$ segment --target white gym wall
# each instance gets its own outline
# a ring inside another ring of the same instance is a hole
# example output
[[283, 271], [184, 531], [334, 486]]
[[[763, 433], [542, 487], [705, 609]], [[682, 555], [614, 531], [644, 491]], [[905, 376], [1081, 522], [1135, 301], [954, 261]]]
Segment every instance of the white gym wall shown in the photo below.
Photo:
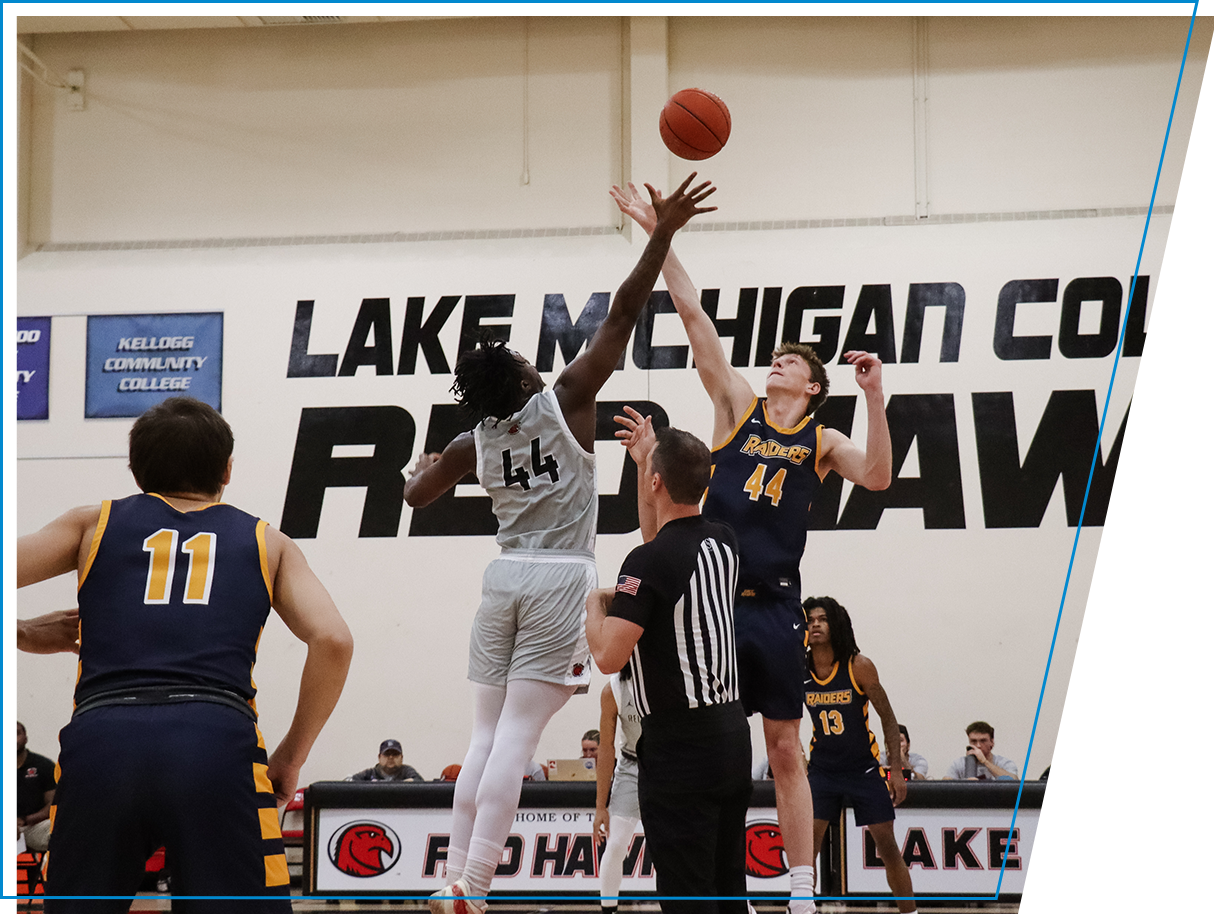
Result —
[[[303, 408], [398, 405], [412, 416], [419, 453], [433, 406], [449, 403], [450, 373], [431, 372], [423, 355], [409, 374], [287, 378], [297, 301], [314, 300], [309, 352], [343, 355], [363, 299], [391, 300], [393, 368], [408, 297], [424, 297], [427, 316], [441, 296], [514, 295], [511, 329], [511, 343], [535, 360], [545, 294], [563, 293], [573, 319], [592, 294], [616, 289], [640, 253], [641, 237], [622, 224], [607, 187], [631, 179], [670, 188], [691, 170], [660, 145], [657, 112], [673, 90], [701, 85], [729, 103], [734, 132], [724, 152], [696, 168], [719, 186], [712, 213], [675, 238], [677, 249], [699, 287], [720, 290], [720, 317], [734, 316], [742, 290], [841, 285], [844, 331], [865, 285], [890, 285], [897, 354], [912, 284], [959, 283], [967, 304], [958, 360], [941, 362], [942, 310], [927, 310], [919, 361], [886, 363], [885, 396], [951, 395], [964, 520], [960, 527], [926, 528], [921, 509], [886, 508], [876, 528], [811, 531], [802, 573], [806, 593], [832, 594], [851, 610], [861, 649], [875, 660], [895, 709], [937, 777], [962, 750], [964, 724], [981, 717], [996, 726], [996, 751], [1024, 763], [1075, 535], [1058, 482], [1038, 526], [987, 527], [972, 395], [1013, 392], [1021, 461], [1053, 393], [1089, 389], [1102, 406], [1116, 355], [1071, 359], [1059, 352], [1062, 291], [1077, 278], [1117, 277], [1125, 309], [1189, 23], [1187, 18], [674, 17], [488, 17], [268, 26], [252, 18], [203, 23], [96, 21], [99, 30], [58, 32], [52, 19], [17, 23], [18, 39], [54, 72], [84, 71], [84, 110], [72, 111], [64, 94], [20, 73], [18, 299], [5, 316], [53, 316], [49, 420], [15, 422], [17, 535], [33, 531], [70, 507], [134, 491], [124, 457], [128, 421], [83, 418], [87, 315], [223, 311], [225, 327], [223, 410], [238, 440], [229, 501], [280, 526]], [[338, 778], [371, 764], [380, 739], [399, 737], [409, 762], [429, 778], [464, 755], [471, 715], [465, 653], [483, 565], [497, 553], [491, 536], [410, 536], [407, 506], [395, 537], [358, 538], [363, 490], [328, 489], [316, 537], [298, 540], [353, 629], [357, 651], [345, 695], [302, 774], [303, 782]], [[1081, 535], [1027, 774], [1035, 779], [1050, 762], [1101, 529], [1093, 524]], [[1153, 296], [1213, 26], [1206, 18], [1194, 32], [1141, 268]], [[70, 718], [75, 659], [20, 655], [9, 694], [37, 752], [56, 755], [56, 731]], [[600, 399], [657, 401], [676, 425], [710, 437], [711, 409], [692, 369], [640, 369], [631, 354]], [[272, 615], [255, 672], [263, 733], [276, 743], [292, 713], [304, 649]], [[1009, 280], [1058, 279], [1058, 299], [1019, 307], [1014, 334], [1052, 337], [1049, 359], [1004, 361], [991, 348], [997, 299]], [[547, 729], [536, 758], [576, 756], [581, 732], [598, 725], [598, 674], [588, 695], [573, 699]], [[73, 578], [6, 593], [6, 621], [74, 605]], [[1106, 461], [1130, 402], [1138, 356], [1121, 358], [1101, 447]], [[638, 532], [599, 537], [600, 582], [609, 584]], [[615, 493], [623, 460], [618, 446], [600, 443], [600, 490]], [[656, 319], [654, 345], [685, 342], [675, 317]], [[464, 300], [438, 337], [453, 364]], [[831, 363], [833, 396], [857, 395], [850, 371]], [[920, 477], [915, 445], [896, 477]], [[763, 386], [752, 337], [746, 376]], [[1085, 307], [1080, 332], [1094, 334], [1100, 317]], [[858, 405], [853, 434], [862, 440], [865, 414]]]

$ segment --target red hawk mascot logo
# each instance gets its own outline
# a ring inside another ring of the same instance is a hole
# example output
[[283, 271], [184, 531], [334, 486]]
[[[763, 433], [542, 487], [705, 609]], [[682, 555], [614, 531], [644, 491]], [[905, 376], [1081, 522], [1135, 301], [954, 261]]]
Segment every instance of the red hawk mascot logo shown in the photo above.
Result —
[[758, 878], [773, 878], [786, 874], [788, 870], [782, 837], [777, 823], [768, 822], [757, 822], [748, 825], [746, 831], [746, 873], [750, 876]]
[[399, 856], [400, 846], [394, 832], [379, 823], [364, 821], [342, 826], [330, 842], [330, 859], [336, 868], [347, 875], [355, 877], [373, 877], [383, 874], [394, 865]]

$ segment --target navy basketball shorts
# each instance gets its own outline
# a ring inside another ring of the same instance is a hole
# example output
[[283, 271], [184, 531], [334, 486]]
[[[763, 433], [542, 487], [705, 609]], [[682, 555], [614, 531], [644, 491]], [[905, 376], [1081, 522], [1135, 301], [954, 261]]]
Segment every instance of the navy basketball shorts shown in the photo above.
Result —
[[[173, 910], [207, 913], [290, 912], [290, 885], [275, 799], [266, 773], [267, 753], [254, 720], [240, 711], [219, 703], [193, 701], [170, 704], [113, 705], [95, 708], [75, 717], [61, 732], [60, 779], [55, 798], [46, 883], [47, 896], [109, 896], [113, 899], [46, 899], [47, 913], [125, 912], [142, 879], [146, 858], [163, 845], [174, 896]], [[190, 900], [178, 896], [211, 897]]]
[[740, 696], [747, 715], [757, 712], [772, 720], [801, 720], [804, 711], [805, 653], [805, 615], [797, 598], [738, 596], [735, 605], [735, 624]]
[[841, 772], [830, 772], [813, 768], [811, 763], [808, 774], [813, 801], [814, 819], [833, 822], [838, 819], [844, 805], [849, 805], [853, 808], [857, 826], [864, 826], [894, 821], [895, 816], [894, 809], [881, 768], [875, 764], [870, 769]]

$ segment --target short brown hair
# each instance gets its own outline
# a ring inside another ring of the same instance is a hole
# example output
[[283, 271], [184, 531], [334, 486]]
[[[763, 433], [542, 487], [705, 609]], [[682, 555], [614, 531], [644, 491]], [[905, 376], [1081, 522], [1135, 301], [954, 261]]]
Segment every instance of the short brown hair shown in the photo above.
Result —
[[657, 442], [652, 455], [653, 471], [660, 475], [672, 501], [679, 505], [693, 505], [698, 504], [708, 486], [712, 467], [710, 450], [703, 442], [688, 432], [672, 427], [662, 427], [655, 431]]
[[807, 408], [806, 414], [811, 415], [826, 401], [829, 390], [829, 379], [823, 362], [810, 345], [786, 341], [779, 345], [772, 353], [772, 359], [791, 354], [801, 357], [808, 364], [812, 381], [819, 383], [820, 389], [818, 393], [810, 397]]
[[977, 733], [989, 735], [993, 742], [995, 733], [993, 726], [984, 721], [976, 721], [967, 726], [965, 731], [967, 735], [977, 732]]
[[161, 493], [188, 492], [214, 495], [222, 489], [234, 443], [231, 428], [219, 412], [205, 403], [191, 397], [176, 396], [168, 398], [144, 412], [134, 423], [129, 433], [129, 466], [141, 491]]

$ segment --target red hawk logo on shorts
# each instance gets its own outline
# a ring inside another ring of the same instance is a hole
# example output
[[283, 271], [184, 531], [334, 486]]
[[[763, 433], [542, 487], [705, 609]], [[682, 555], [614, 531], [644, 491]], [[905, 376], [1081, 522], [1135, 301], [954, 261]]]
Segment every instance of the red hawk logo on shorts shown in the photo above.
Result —
[[746, 875], [758, 878], [772, 878], [784, 875], [788, 872], [785, 850], [778, 824], [770, 822], [763, 821], [748, 824], [746, 831]]
[[584, 670], [584, 666], [581, 662], [573, 666], [572, 671], [573, 676], [579, 677], [583, 674]]
[[518, 433], [521, 427], [517, 424], [513, 424], [508, 430], [508, 434], [513, 435]]
[[336, 868], [347, 875], [355, 877], [372, 877], [382, 875], [395, 864], [400, 854], [400, 844], [395, 832], [383, 824], [367, 821], [361, 821], [343, 826], [331, 837], [328, 847], [330, 859]]

